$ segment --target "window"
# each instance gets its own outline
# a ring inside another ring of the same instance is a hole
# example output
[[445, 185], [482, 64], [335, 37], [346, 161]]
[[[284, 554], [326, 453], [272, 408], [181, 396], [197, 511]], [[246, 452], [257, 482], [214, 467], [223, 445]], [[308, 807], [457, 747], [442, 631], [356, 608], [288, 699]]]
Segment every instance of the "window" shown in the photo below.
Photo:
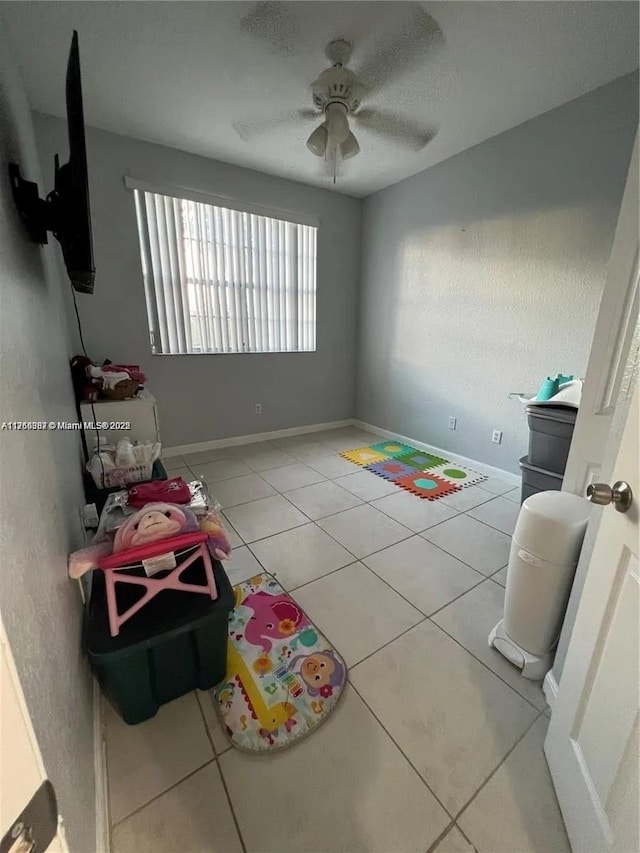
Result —
[[268, 352], [315, 351], [316, 253], [317, 226], [242, 209], [223, 206], [205, 201], [152, 192], [142, 184], [126, 179], [127, 185], [134, 189], [150, 337], [153, 354]]

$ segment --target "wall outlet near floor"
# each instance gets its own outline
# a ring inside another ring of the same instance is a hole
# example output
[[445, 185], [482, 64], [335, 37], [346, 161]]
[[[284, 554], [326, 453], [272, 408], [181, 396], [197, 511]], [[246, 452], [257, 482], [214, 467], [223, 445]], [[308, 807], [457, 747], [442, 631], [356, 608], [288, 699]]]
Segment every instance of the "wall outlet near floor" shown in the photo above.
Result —
[[501, 430], [495, 429], [492, 433], [492, 442], [495, 443], [500, 444], [502, 441], [503, 433]]
[[451, 430], [456, 430], [457, 426], [457, 418], [453, 416], [450, 416], [448, 420], [448, 428]]
[[255, 413], [258, 414], [262, 414], [262, 404], [260, 403], [256, 403], [255, 406]]

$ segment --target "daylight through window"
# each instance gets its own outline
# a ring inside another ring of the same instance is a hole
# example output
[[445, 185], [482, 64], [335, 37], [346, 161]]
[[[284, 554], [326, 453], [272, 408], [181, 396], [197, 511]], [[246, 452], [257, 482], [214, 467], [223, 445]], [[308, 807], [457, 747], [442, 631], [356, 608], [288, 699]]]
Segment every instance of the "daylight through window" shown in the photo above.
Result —
[[317, 227], [290, 221], [134, 188], [151, 345], [154, 354], [269, 352], [315, 351], [316, 259]]

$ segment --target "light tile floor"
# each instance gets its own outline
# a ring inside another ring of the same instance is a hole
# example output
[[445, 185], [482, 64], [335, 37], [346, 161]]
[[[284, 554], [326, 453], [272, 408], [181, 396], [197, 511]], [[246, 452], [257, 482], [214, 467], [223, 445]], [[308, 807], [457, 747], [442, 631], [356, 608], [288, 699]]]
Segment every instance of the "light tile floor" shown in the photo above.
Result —
[[167, 460], [171, 474], [204, 475], [224, 507], [235, 556], [225, 566], [233, 584], [264, 570], [272, 572], [342, 652], [351, 670], [345, 698], [328, 724], [298, 746], [278, 755], [254, 757], [231, 748], [218, 722], [210, 694], [197, 692], [162, 707], [156, 717], [136, 727], [126, 727], [109, 707], [105, 719], [113, 853], [361, 853], [566, 853], [570, 850], [541, 748], [549, 718], [540, 686], [525, 679], [486, 643], [488, 632], [502, 615], [506, 565], [519, 499], [513, 485], [494, 478], [435, 502], [421, 501], [339, 457], [339, 451], [373, 443], [376, 438], [353, 427], [250, 445], [203, 452]]

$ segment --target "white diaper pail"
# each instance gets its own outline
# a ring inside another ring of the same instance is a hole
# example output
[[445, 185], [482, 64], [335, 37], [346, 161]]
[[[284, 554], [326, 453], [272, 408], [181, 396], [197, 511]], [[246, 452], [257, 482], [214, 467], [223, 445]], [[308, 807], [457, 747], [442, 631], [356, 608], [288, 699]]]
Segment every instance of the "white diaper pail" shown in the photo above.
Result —
[[524, 677], [536, 680], [542, 679], [551, 667], [554, 649], [558, 639], [586, 529], [591, 507], [585, 499], [570, 493], [555, 491], [538, 492], [526, 499], [522, 505], [512, 540], [507, 576], [504, 617], [490, 633], [488, 643], [521, 669]]

